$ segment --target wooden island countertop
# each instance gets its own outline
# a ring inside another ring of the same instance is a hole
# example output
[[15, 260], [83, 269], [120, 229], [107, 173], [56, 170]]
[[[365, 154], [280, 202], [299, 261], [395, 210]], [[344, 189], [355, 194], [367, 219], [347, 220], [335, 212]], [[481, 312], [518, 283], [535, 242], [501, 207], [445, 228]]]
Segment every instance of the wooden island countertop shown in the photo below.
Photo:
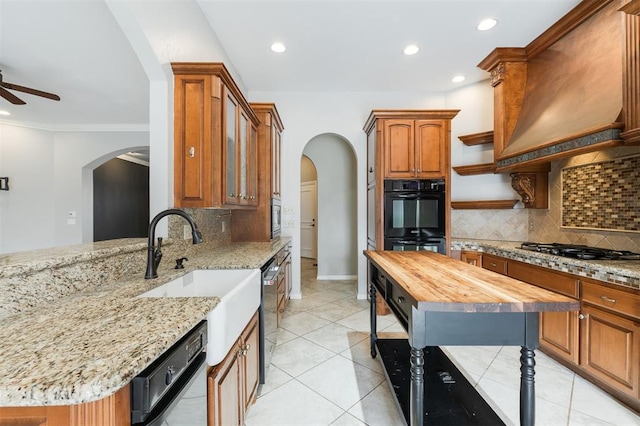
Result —
[[[535, 350], [539, 345], [539, 312], [579, 311], [579, 301], [437, 253], [426, 251], [363, 251], [369, 262], [368, 273], [371, 332], [370, 336], [371, 356], [376, 357], [379, 352], [389, 382], [405, 419], [410, 426], [421, 426], [425, 424], [467, 425], [486, 424], [504, 424], [478, 392], [438, 350], [439, 345], [461, 345], [520, 346], [520, 425], [533, 426], [535, 422]], [[408, 339], [377, 339], [376, 301], [377, 293], [385, 301], [407, 333]]]
[[456, 312], [530, 312], [553, 311], [577, 311], [580, 307], [578, 301], [570, 298], [476, 266], [436, 253], [425, 251], [408, 252], [396, 251], [364, 251], [365, 255], [371, 262], [384, 271], [416, 301], [416, 309], [423, 311]]

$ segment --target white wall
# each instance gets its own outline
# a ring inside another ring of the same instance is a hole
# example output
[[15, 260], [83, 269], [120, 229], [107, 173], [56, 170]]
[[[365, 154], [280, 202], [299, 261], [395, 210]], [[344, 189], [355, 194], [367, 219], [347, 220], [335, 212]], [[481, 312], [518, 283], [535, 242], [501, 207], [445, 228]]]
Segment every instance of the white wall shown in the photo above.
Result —
[[36, 248], [50, 247], [55, 245], [54, 216], [54, 150], [53, 135], [47, 131], [0, 124], [0, 175], [9, 177], [10, 191], [0, 191], [0, 253], [29, 250]]
[[357, 215], [356, 202], [357, 198], [356, 187], [356, 164], [354, 152], [350, 144], [339, 136], [332, 134], [325, 134], [314, 137], [306, 146], [303, 152], [314, 164], [317, 172], [318, 192], [318, 215], [317, 226], [318, 244], [317, 271], [318, 279], [354, 279], [357, 275]]
[[[0, 252], [4, 253], [80, 243], [92, 241], [93, 222], [92, 211], [92, 170], [107, 160], [127, 151], [148, 146], [148, 132], [58, 132], [6, 125], [0, 125], [0, 175], [10, 177], [10, 191], [0, 193]], [[67, 225], [69, 211], [76, 211], [76, 225]]]
[[[55, 201], [54, 206], [54, 239], [55, 245], [69, 245], [93, 241], [93, 191], [92, 170], [117, 155], [149, 146], [149, 135], [147, 131], [135, 132], [123, 132], [54, 132], [54, 139], [53, 176]], [[77, 216], [75, 225], [66, 224], [70, 211], [75, 211]]]

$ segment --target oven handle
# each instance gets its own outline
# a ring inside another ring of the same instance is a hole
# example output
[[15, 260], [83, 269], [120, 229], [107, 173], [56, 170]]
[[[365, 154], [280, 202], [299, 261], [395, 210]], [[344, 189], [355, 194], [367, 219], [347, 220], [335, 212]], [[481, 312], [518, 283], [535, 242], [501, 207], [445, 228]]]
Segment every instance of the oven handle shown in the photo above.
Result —
[[162, 399], [158, 401], [154, 409], [150, 412], [148, 417], [144, 421], [131, 424], [138, 426], [158, 426], [162, 425], [164, 421], [186, 392], [194, 383], [196, 378], [206, 359], [206, 351], [199, 354], [173, 385]]
[[404, 240], [392, 241], [399, 244], [408, 244], [419, 245], [434, 244], [438, 244], [442, 243], [442, 239], [437, 239], [432, 240], [422, 240], [418, 241], [414, 240]]

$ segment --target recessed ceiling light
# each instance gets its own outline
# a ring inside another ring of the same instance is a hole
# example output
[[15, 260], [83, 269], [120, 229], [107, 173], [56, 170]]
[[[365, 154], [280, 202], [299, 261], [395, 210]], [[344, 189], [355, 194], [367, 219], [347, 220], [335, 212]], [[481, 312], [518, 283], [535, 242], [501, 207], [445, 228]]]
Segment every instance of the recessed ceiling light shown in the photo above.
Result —
[[419, 47], [415, 45], [411, 44], [406, 47], [405, 48], [403, 52], [406, 55], [412, 55], [416, 54], [419, 50]]
[[483, 20], [476, 26], [477, 30], [482, 31], [486, 31], [496, 26], [498, 22], [497, 19], [493, 18], [488, 18]]
[[276, 42], [271, 45], [271, 50], [276, 53], [283, 53], [285, 50], [286, 52], [286, 47], [283, 43], [279, 42]]
[[461, 82], [465, 80], [465, 76], [461, 75], [457, 75], [452, 78], [452, 82], [457, 83]]
[[0, 115], [7, 116], [11, 115], [11, 113], [7, 111], [3, 110], [0, 110]]

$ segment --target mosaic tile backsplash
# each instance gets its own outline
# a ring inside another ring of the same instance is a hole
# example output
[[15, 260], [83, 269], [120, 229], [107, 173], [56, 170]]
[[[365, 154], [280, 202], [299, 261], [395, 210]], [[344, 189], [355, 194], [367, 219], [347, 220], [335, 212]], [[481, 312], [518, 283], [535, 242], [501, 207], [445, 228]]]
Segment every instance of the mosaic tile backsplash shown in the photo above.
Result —
[[640, 232], [640, 156], [632, 156], [566, 168], [562, 170], [562, 226], [573, 228], [600, 229], [613, 231]]

